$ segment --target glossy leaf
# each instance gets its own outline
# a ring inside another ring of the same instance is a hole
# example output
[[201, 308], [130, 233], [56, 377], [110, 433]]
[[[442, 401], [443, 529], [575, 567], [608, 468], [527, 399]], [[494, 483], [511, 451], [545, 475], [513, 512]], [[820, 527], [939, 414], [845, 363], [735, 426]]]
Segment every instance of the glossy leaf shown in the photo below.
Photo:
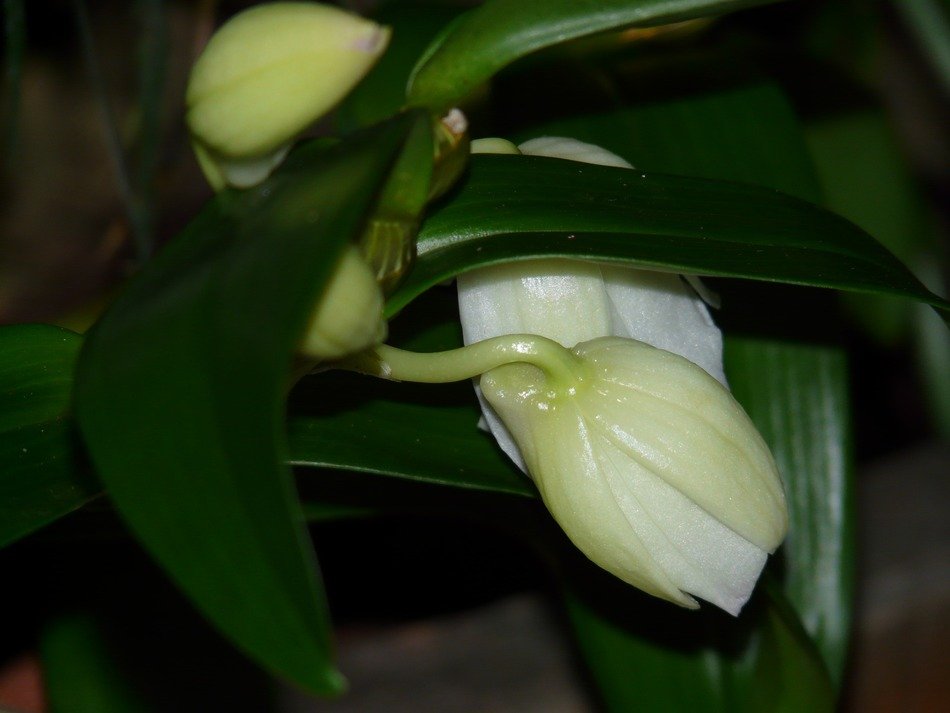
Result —
[[354, 130], [382, 120], [399, 110], [405, 103], [405, 87], [414, 65], [425, 48], [445, 25], [460, 14], [461, 8], [440, 3], [413, 0], [387, 3], [372, 17], [375, 21], [392, 29], [390, 44], [379, 61], [336, 110], [337, 124], [344, 131]]
[[79, 335], [63, 329], [41, 325], [19, 325], [0, 328], [0, 547], [78, 508], [97, 494], [99, 487], [85, 470], [69, 413], [74, 364], [81, 342]]
[[[533, 485], [498, 448], [490, 436], [476, 427], [481, 414], [469, 383], [436, 386], [406, 383], [392, 383], [341, 372], [329, 372], [304, 379], [294, 391], [289, 406], [288, 432], [291, 464], [313, 468], [327, 467], [363, 472], [456, 487], [529, 496], [536, 493]], [[405, 316], [394, 321], [391, 343], [418, 351], [437, 351], [462, 346], [453, 290], [435, 289], [423, 296]], [[301, 478], [308, 478], [307, 470], [300, 469]]]
[[[501, 453], [490, 436], [476, 427], [481, 414], [468, 384], [440, 386], [389, 383], [335, 371], [304, 378], [291, 394], [288, 406], [288, 465], [299, 466], [298, 476], [307, 480], [315, 469], [326, 468], [369, 473], [460, 488], [529, 496], [536, 494], [532, 483]], [[49, 468], [49, 451], [42, 449], [43, 459], [36, 469], [8, 470], [7, 491], [17, 489], [29, 495], [0, 502], [5, 507], [1, 544], [12, 541], [74, 509], [101, 492], [99, 484], [79, 468]], [[462, 346], [453, 289], [431, 290], [414, 303], [410, 314], [392, 323], [392, 342], [406, 348], [429, 352]], [[0, 344], [11, 346], [3, 352], [22, 368], [30, 362], [11, 344], [18, 330], [47, 336], [59, 344], [59, 334], [68, 337], [69, 350], [78, 351], [79, 337], [68, 331], [47, 327], [10, 327], [0, 330]], [[52, 371], [67, 399], [72, 383], [72, 360], [63, 369]], [[307, 505], [319, 519], [339, 517], [340, 507], [311, 502]], [[10, 443], [11, 459], [18, 459], [22, 441], [17, 434]], [[72, 464], [73, 452], [69, 449], [54, 460]], [[10, 384], [20, 390], [19, 372], [10, 375]], [[73, 428], [68, 412], [63, 428]], [[48, 358], [39, 365], [50, 374]]]
[[856, 226], [817, 206], [768, 189], [752, 185], [640, 172], [540, 157], [483, 155], [472, 158], [470, 175], [456, 195], [425, 221], [418, 242], [419, 259], [415, 270], [389, 303], [393, 313], [427, 288], [466, 270], [507, 260], [544, 256], [619, 262], [648, 268], [901, 295], [927, 302], [950, 314], [950, 304], [928, 291], [893, 255]]
[[634, 25], [657, 25], [719, 14], [746, 7], [764, 4], [775, 0], [600, 0], [596, 2], [579, 2], [575, 0], [490, 0], [461, 17], [429, 47], [413, 74], [407, 91], [409, 102], [414, 105], [424, 105], [440, 110], [453, 106], [500, 70], [518, 59], [536, 51], [565, 41]]
[[259, 662], [314, 692], [337, 692], [342, 683], [330, 664], [330, 634], [326, 608], [288, 468], [281, 465], [286, 449], [283, 431], [284, 393], [296, 344], [337, 255], [347, 240], [357, 237], [389, 169], [419, 117], [408, 114], [330, 149], [319, 145], [300, 148], [272, 178], [251, 190], [221, 194], [128, 288], [87, 337], [77, 376], [77, 415], [95, 465], [120, 513], [153, 555], [214, 624]]
[[799, 711], [829, 712], [834, 710], [834, 693], [820, 658], [778, 590], [763, 591], [738, 621], [714, 611], [690, 612], [652, 601], [645, 601], [636, 591], [605, 588], [583, 591], [569, 590], [566, 599], [569, 618], [607, 711], [658, 710], [695, 713], [795, 713]]
[[[629, 78], [625, 73], [619, 77], [599, 67], [574, 67], [571, 90], [591, 93], [575, 106], [565, 108], [549, 98], [545, 104], [541, 97], [529, 96], [530, 103], [542, 106], [531, 113], [538, 118], [517, 130], [518, 142], [539, 136], [566, 136], [599, 145], [624, 157], [639, 170], [762, 185], [817, 204], [822, 197], [801, 129], [788, 99], [775, 83], [755, 74], [747, 79], [729, 77], [730, 67], [734, 73], [735, 57], [717, 52], [703, 53], [688, 63], [650, 59], [650, 69]], [[513, 102], [524, 103], [523, 82], [539, 83], [552, 95], [554, 85], [566, 83], [564, 68], [557, 65], [540, 76], [538, 71], [509, 87]], [[586, 102], [595, 108], [594, 112], [583, 108]]]
[[950, 95], [950, 8], [945, 0], [895, 0], [894, 4], [908, 28], [914, 36], [923, 54], [929, 62], [942, 85], [943, 92]]
[[[872, 234], [906, 263], [912, 267], [933, 240], [933, 228], [928, 223], [926, 208], [906, 165], [900, 149], [883, 114], [872, 109], [845, 113], [810, 122], [806, 134], [810, 151], [819, 173], [827, 206]], [[849, 295], [848, 306], [870, 334], [887, 344], [896, 344], [911, 325], [911, 304], [881, 295]]]
[[71, 614], [54, 618], [47, 626], [42, 636], [41, 649], [43, 660], [44, 687], [49, 709], [53, 713], [78, 713], [82, 711], [95, 711], [99, 713], [144, 713], [155, 708], [145, 700], [116, 665], [115, 652], [111, 651], [95, 617], [79, 614]]
[[763, 340], [729, 338], [726, 343], [725, 360], [733, 393], [749, 414], [772, 450], [785, 484], [789, 511], [789, 533], [782, 550], [783, 588], [822, 653], [835, 683], [841, 685], [850, 630], [854, 574], [850, 410], [847, 388], [848, 374], [845, 357], [839, 349]]
[[[347, 374], [334, 373], [311, 379], [296, 391], [294, 417], [289, 421], [290, 464], [312, 467], [329, 467], [385, 475], [459, 487], [533, 496], [534, 488], [506, 459], [488, 436], [477, 429], [479, 411], [472, 402], [470, 385], [423, 389], [407, 384], [388, 384]], [[315, 401], [319, 395], [326, 400]]]

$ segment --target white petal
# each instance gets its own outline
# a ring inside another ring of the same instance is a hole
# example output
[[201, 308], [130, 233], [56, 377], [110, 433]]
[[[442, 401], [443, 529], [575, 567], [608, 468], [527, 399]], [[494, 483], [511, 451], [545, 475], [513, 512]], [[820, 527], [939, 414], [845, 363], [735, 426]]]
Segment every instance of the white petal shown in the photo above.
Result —
[[[736, 615], [749, 596], [766, 561], [767, 553], [735, 532], [665, 480], [662, 466], [654, 473], [657, 464], [640, 458], [638, 452], [614, 437], [613, 420], [630, 420], [633, 414], [613, 414], [601, 420], [603, 401], [612, 401], [615, 388], [611, 382], [592, 384], [568, 400], [550, 394], [535, 369], [516, 365], [494, 370], [484, 377], [486, 391], [502, 411], [508, 425], [522, 447], [545, 504], [571, 540], [590, 559], [619, 578], [647, 592], [685, 606], [696, 606], [689, 593], [706, 600]], [[654, 442], [662, 441], [666, 436], [650, 436]], [[650, 420], [646, 412], [634, 420]], [[678, 441], [675, 423], [672, 437]], [[704, 451], [715, 459], [715, 452]]]
[[609, 335], [632, 338], [687, 358], [726, 386], [722, 360], [723, 349], [721, 333], [713, 321], [705, 304], [681, 278], [674, 274], [609, 266], [603, 266], [602, 271], [612, 307], [612, 329]]
[[[485, 268], [461, 275], [458, 279], [460, 317], [466, 344], [505, 334], [530, 333], [548, 337], [568, 347], [602, 336], [621, 336], [635, 339], [680, 355], [696, 363], [722, 383], [726, 384], [722, 363], [722, 338], [701, 298], [673, 274], [576, 261], [551, 259], [519, 262]], [[602, 165], [632, 168], [624, 159], [598, 146], [563, 137], [542, 137], [525, 142], [519, 147], [525, 154], [542, 155]], [[524, 472], [526, 467], [515, 443], [476, 385], [476, 390], [488, 427], [501, 448]]]
[[[525, 333], [543, 335], [568, 347], [603, 336], [616, 336], [632, 338], [680, 355], [696, 363], [725, 385], [722, 363], [722, 338], [705, 305], [677, 275], [559, 259], [514, 262], [485, 268], [458, 277], [459, 309], [464, 341], [469, 344], [499, 335]], [[476, 390], [489, 429], [505, 453], [525, 472], [525, 465], [516, 445], [504, 425], [484, 399], [477, 385]]]
[[[732, 531], [681, 493], [602, 439], [599, 445], [601, 467], [613, 495], [624, 514], [628, 525], [670, 579], [679, 589], [704, 599], [736, 616], [751, 593], [767, 558], [767, 553]], [[621, 531], [614, 536], [625, 537]]]
[[522, 261], [493, 266], [460, 275], [458, 279], [460, 314], [464, 339], [467, 344], [500, 335], [524, 333], [537, 334], [557, 341], [567, 347], [611, 333], [613, 322], [612, 311], [600, 265], [575, 261], [552, 259]]
[[619, 156], [599, 146], [564, 137], [540, 137], [524, 142], [518, 147], [524, 155], [545, 156], [592, 164], [622, 168], [633, 168], [632, 164]]
[[[612, 308], [599, 265], [565, 260], [536, 260], [503, 264], [460, 275], [458, 279], [459, 309], [464, 341], [469, 344], [499, 335], [524, 333], [539, 334], [569, 347], [581, 342], [612, 333]], [[522, 471], [527, 471], [523, 458], [507, 429], [484, 398], [476, 381], [475, 388], [487, 426], [501, 448]]]

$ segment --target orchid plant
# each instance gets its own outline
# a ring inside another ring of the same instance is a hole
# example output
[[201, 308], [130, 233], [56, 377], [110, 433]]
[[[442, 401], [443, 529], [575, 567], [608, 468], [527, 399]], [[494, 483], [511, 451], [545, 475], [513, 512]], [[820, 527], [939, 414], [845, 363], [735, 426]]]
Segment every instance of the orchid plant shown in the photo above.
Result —
[[[3, 328], [8, 473], [0, 476], [0, 544], [11, 543], [105, 495], [131, 532], [209, 623], [261, 668], [316, 695], [339, 694], [345, 680], [335, 666], [330, 614], [308, 534], [308, 521], [366, 518], [420, 508], [443, 514], [469, 498], [465, 516], [489, 523], [510, 512], [513, 529], [547, 562], [601, 699], [610, 710], [833, 710], [847, 649], [851, 592], [847, 370], [839, 346], [765, 337], [754, 318], [730, 334], [730, 284], [749, 281], [891, 296], [928, 305], [946, 319], [950, 308], [866, 231], [824, 206], [792, 106], [767, 70], [721, 85], [707, 70], [728, 65], [748, 35], [727, 13], [770, 3], [765, 0], [489, 0], [473, 8], [393, 2], [371, 20], [325, 4], [288, 2], [258, 4], [222, 23], [191, 70], [184, 118], [198, 164], [216, 194], [183, 232], [146, 262], [84, 335], [44, 324]], [[295, 490], [331, 471], [345, 472], [360, 496]], [[685, 73], [684, 91], [642, 101], [635, 90], [651, 72], [664, 87]], [[472, 380], [475, 394], [451, 390], [451, 404], [419, 398], [438, 384]], [[86, 710], [74, 688], [53, 686], [58, 711]], [[306, 139], [308, 128], [330, 114], [337, 128]], [[398, 498], [374, 497], [380, 479], [397, 482]], [[420, 480], [434, 487], [422, 506], [413, 499]], [[381, 392], [379, 378], [403, 383]], [[657, 635], [649, 620], [668, 622]]]

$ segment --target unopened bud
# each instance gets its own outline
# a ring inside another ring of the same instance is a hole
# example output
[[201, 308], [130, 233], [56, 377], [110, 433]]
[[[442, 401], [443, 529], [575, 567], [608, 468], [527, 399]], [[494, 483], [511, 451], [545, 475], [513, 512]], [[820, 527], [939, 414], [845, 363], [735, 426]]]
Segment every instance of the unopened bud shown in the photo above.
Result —
[[322, 360], [333, 360], [362, 351], [381, 342], [386, 337], [387, 329], [383, 315], [384, 299], [374, 274], [355, 246], [349, 245], [343, 253], [315, 309], [299, 350], [306, 356]]
[[339, 102], [366, 74], [386, 48], [390, 30], [332, 6], [301, 2], [279, 2], [254, 7], [235, 16], [217, 31], [194, 66], [187, 90], [187, 120], [202, 167], [212, 184], [252, 185], [264, 178], [282, 158], [292, 138]]
[[771, 453], [745, 412], [722, 384], [686, 358], [629, 339], [605, 337], [578, 344], [572, 351], [572, 376], [553, 379], [538, 367], [516, 364], [493, 369], [479, 380], [485, 397], [507, 426], [548, 509], [576, 546], [598, 565], [641, 590], [693, 609], [692, 593], [736, 615], [747, 600], [768, 556], [783, 540], [788, 524], [783, 488]]

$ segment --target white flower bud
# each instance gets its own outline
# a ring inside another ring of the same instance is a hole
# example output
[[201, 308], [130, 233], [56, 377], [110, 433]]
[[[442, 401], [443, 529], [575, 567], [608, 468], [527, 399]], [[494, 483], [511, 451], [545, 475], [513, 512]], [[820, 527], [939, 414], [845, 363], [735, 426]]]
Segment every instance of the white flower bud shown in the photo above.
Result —
[[783, 490], [772, 455], [743, 410], [723, 385], [687, 359], [633, 340], [607, 337], [578, 344], [572, 351], [577, 358], [573, 380], [553, 379], [535, 366], [506, 365], [481, 376], [481, 391], [511, 432], [548, 509], [577, 547], [595, 563], [629, 583], [649, 593], [687, 607], [697, 607], [691, 593], [736, 615], [750, 595], [768, 554], [782, 542], [788, 524]]
[[386, 337], [387, 328], [383, 315], [384, 299], [373, 272], [355, 246], [349, 245], [345, 250], [328, 283], [312, 315], [306, 332], [299, 349], [304, 355], [322, 360], [338, 359], [361, 351], [379, 343]]
[[[686, 606], [695, 606], [687, 591], [735, 614], [748, 598], [768, 555], [783, 539], [787, 517], [781, 483], [767, 448], [725, 386], [721, 334], [695, 290], [678, 275], [562, 259], [515, 262], [476, 270], [458, 277], [459, 308], [466, 345], [506, 334], [537, 334], [574, 349], [590, 364], [588, 378], [569, 398], [542, 384], [539, 370], [524, 366], [505, 366], [485, 374], [476, 387], [486, 424], [506, 454], [535, 480], [549, 509], [576, 545], [600, 566], [644, 590]], [[631, 169], [630, 163], [602, 148], [570, 139], [548, 136], [521, 144], [521, 152]], [[472, 151], [511, 152], [506, 145], [474, 141]]]
[[338, 103], [359, 82], [385, 50], [389, 37], [389, 29], [331, 6], [302, 2], [280, 2], [257, 6], [236, 15], [215, 33], [193, 68], [186, 95], [187, 121], [202, 168], [216, 188], [225, 182], [246, 187], [260, 181], [280, 162], [292, 138]]

